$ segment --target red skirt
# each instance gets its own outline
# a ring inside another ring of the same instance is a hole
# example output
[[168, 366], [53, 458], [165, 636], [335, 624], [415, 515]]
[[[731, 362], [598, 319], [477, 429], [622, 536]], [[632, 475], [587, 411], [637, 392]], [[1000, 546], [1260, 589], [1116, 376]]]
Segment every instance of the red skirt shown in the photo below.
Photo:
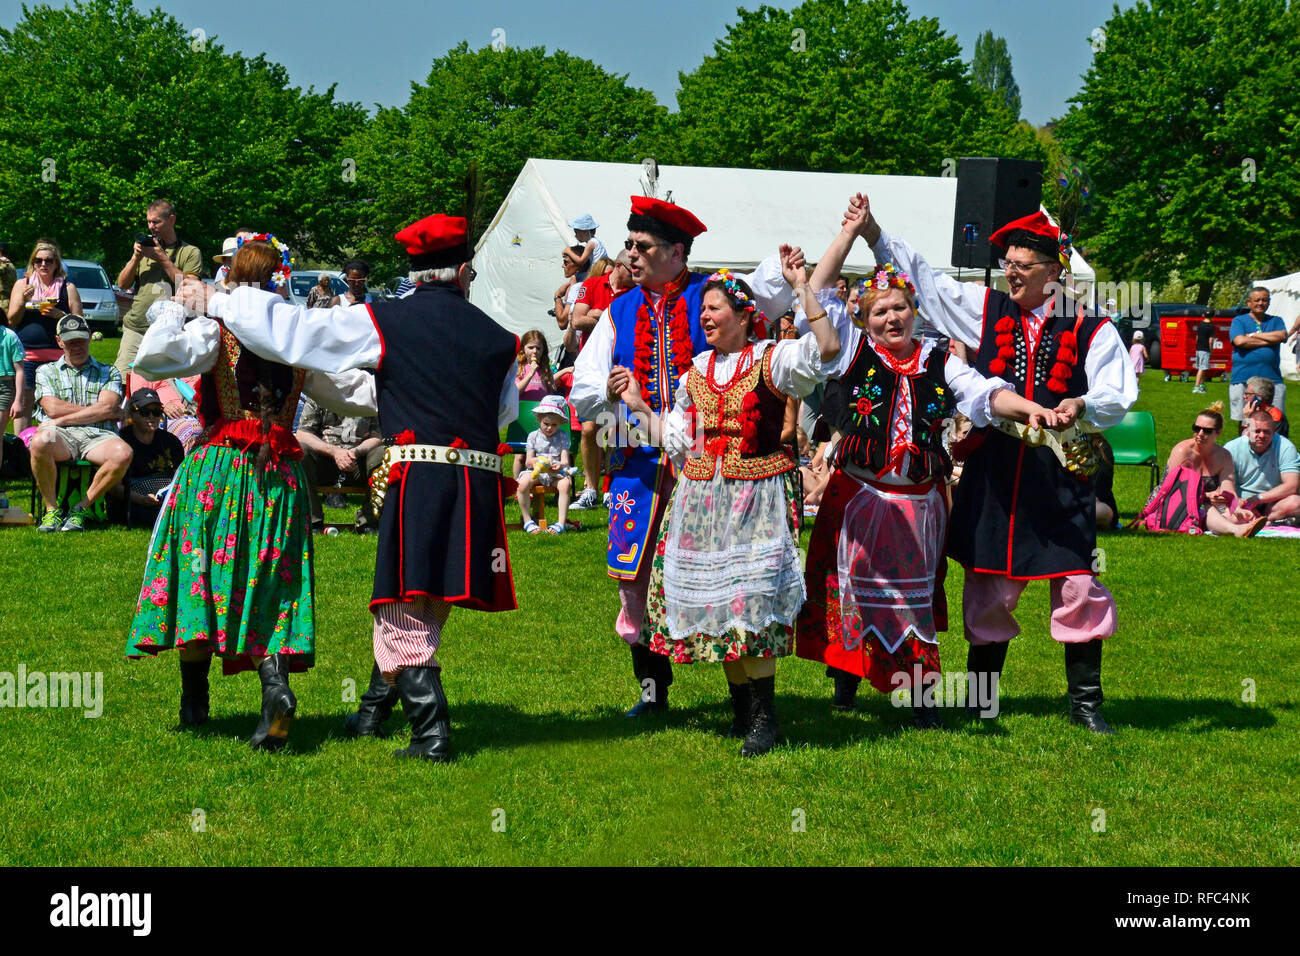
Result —
[[[873, 613], [870, 608], [851, 616], [847, 630], [843, 614], [840, 558], [845, 511], [861, 490], [858, 480], [838, 470], [829, 479], [812, 531], [805, 573], [807, 598], [796, 624], [796, 655], [863, 677], [884, 694], [901, 687], [911, 688], [913, 675], [940, 672], [938, 644], [912, 634], [886, 641], [874, 624], [894, 616], [886, 609]], [[924, 549], [904, 547], [877, 549], [869, 556], [877, 574], [886, 572], [901, 577], [916, 577], [916, 568], [925, 566], [923, 551], [933, 549], [938, 553], [929, 604], [935, 631], [947, 631], [947, 607], [943, 584], [946, 573], [946, 559], [942, 556], [943, 540], [927, 542]], [[926, 495], [933, 486], [875, 486], [893, 493]], [[882, 516], [884, 520], [899, 520], [900, 514]]]

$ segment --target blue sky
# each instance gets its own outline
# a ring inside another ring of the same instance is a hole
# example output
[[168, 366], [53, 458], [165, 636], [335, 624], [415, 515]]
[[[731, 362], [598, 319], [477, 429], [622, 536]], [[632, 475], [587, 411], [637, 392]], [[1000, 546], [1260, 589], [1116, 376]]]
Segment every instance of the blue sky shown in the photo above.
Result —
[[[735, 18], [736, 7], [758, 8], [759, 0], [665, 0], [638, 3], [578, 0], [561, 4], [496, 0], [450, 3], [439, 0], [311, 0], [202, 0], [170, 0], [161, 6], [188, 28], [215, 34], [226, 49], [254, 55], [260, 52], [286, 67], [295, 85], [322, 89], [336, 83], [340, 99], [398, 107], [407, 101], [411, 81], [423, 81], [433, 60], [463, 39], [474, 49], [491, 43], [497, 30], [509, 46], [560, 48], [598, 63], [612, 72], [628, 74], [631, 84], [652, 90], [662, 103], [674, 108], [678, 71], [693, 71]], [[1112, 0], [1079, 0], [1065, 5], [1037, 0], [912, 0], [906, 4], [912, 15], [937, 18], [945, 31], [958, 37], [968, 61], [979, 33], [989, 29], [1007, 40], [1022, 98], [1022, 117], [1038, 125], [1063, 114], [1092, 58], [1090, 36], [1113, 12]], [[10, 29], [22, 14], [20, 2], [0, 0], [0, 24]], [[646, 37], [687, 34], [670, 45], [661, 40], [646, 49]], [[778, 2], [769, 4], [792, 9], [798, 3]], [[161, 5], [135, 0], [141, 9]]]

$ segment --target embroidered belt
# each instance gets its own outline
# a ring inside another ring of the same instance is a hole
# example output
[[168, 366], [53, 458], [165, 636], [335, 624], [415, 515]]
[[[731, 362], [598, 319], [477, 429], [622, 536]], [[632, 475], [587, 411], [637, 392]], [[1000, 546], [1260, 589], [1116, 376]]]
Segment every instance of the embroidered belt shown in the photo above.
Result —
[[475, 468], [501, 475], [505, 459], [498, 455], [471, 449], [437, 445], [411, 444], [394, 444], [387, 447], [382, 461], [370, 477], [370, 493], [373, 510], [376, 515], [381, 514], [389, 480], [390, 469], [401, 463], [440, 463], [454, 466]]
[[1082, 480], [1088, 479], [1100, 470], [1101, 462], [1089, 436], [1100, 431], [1089, 422], [1076, 421], [1063, 430], [1044, 429], [1030, 429], [1026, 423], [999, 420], [996, 425], [999, 430], [1022, 441], [1031, 447], [1047, 447], [1054, 455], [1067, 472]]
[[403, 462], [430, 462], [477, 468], [501, 474], [503, 460], [501, 456], [471, 449], [437, 445], [410, 444], [400, 445], [388, 445], [383, 461], [383, 466], [389, 466]]

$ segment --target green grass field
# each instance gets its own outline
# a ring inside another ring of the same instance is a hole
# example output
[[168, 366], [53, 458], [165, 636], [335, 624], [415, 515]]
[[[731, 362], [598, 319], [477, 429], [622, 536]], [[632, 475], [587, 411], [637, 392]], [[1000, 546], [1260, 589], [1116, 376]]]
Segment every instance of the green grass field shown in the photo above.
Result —
[[[778, 665], [778, 710], [787, 743], [763, 759], [741, 761], [737, 743], [717, 736], [731, 713], [719, 666], [678, 667], [668, 716], [635, 726], [621, 715], [636, 697], [627, 651], [611, 631], [618, 597], [603, 571], [603, 511], [587, 514], [588, 531], [559, 538], [510, 533], [520, 611], [495, 616], [456, 611], [441, 652], [458, 760], [442, 767], [393, 760], [406, 728], [398, 710], [394, 740], [350, 740], [341, 733], [349, 681], [364, 689], [371, 662], [369, 592], [375, 539], [346, 535], [317, 541], [318, 667], [292, 682], [300, 704], [286, 753], [268, 756], [247, 748], [259, 707], [257, 676], [213, 677], [211, 722], [195, 732], [178, 730], [179, 678], [175, 654], [130, 664], [121, 656], [140, 585], [147, 531], [114, 529], [75, 535], [37, 535], [32, 528], [0, 528], [0, 671], [102, 671], [104, 704], [97, 720], [70, 709], [0, 709], [0, 862], [11, 865], [764, 864], [1296, 865], [1300, 860], [1294, 796], [1300, 723], [1300, 614], [1289, 585], [1300, 568], [1300, 542], [1106, 535], [1104, 581], [1117, 596], [1121, 628], [1104, 655], [1105, 712], [1119, 735], [1102, 739], [1067, 724], [1063, 654], [1047, 635], [1047, 588], [1033, 585], [1021, 603], [1024, 632], [1009, 651], [999, 720], [987, 727], [947, 711], [948, 732], [914, 732], [908, 711], [865, 689], [855, 713], [831, 715], [822, 667], [792, 658]], [[1156, 413], [1162, 457], [1186, 433], [1202, 397], [1149, 371], [1139, 405]], [[1146, 499], [1146, 473], [1126, 467], [1116, 479], [1117, 498], [1126, 521]], [[946, 668], [964, 669], [966, 647], [958, 619], [940, 644]], [[960, 605], [961, 569], [952, 567], [948, 588], [954, 609]], [[10, 483], [9, 497], [25, 504], [27, 488]], [[1227, 385], [1213, 384], [1208, 398], [1226, 398]], [[95, 347], [111, 357], [114, 339]]]

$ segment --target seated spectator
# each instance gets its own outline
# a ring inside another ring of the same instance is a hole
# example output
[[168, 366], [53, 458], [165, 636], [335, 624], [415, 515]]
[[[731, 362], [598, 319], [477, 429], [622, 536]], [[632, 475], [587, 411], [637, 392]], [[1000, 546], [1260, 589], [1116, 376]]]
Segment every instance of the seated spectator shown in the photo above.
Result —
[[[1243, 410], [1247, 416], [1257, 410], [1265, 411], [1273, 418], [1276, 428], [1276, 435], [1289, 439], [1289, 422], [1283, 410], [1272, 404], [1275, 396], [1275, 383], [1263, 376], [1251, 376], [1244, 385], [1242, 396]], [[1244, 431], [1245, 421], [1238, 423], [1238, 434]]]
[[[346, 418], [323, 408], [310, 399], [306, 399], [295, 435], [303, 449], [303, 468], [307, 478], [313, 530], [318, 533], [324, 530], [323, 506], [318, 488], [334, 484], [339, 487], [348, 483], [368, 486], [369, 475], [380, 465], [385, 452], [378, 420], [375, 416]], [[378, 525], [369, 494], [365, 494], [362, 508], [356, 513], [355, 530], [361, 534], [376, 533]], [[342, 507], [341, 499], [330, 500], [331, 507]]]
[[164, 414], [164, 404], [159, 394], [148, 387], [133, 391], [127, 404], [128, 423], [119, 431], [119, 437], [131, 448], [132, 458], [125, 482], [112, 490], [125, 507], [130, 507], [131, 524], [153, 524], [160, 510], [173, 477], [185, 454], [181, 441], [174, 435], [160, 427]]
[[586, 279], [594, 265], [603, 258], [607, 258], [607, 252], [603, 244], [595, 235], [598, 225], [590, 214], [585, 214], [572, 221], [569, 225], [575, 231], [576, 244], [565, 249], [562, 254], [566, 260], [573, 263], [578, 281]]
[[529, 512], [532, 489], [537, 485], [556, 488], [558, 507], [557, 523], [548, 526], [548, 533], [558, 534], [574, 528], [566, 523], [572, 481], [570, 474], [569, 440], [560, 429], [568, 420], [567, 403], [557, 394], [544, 399], [536, 408], [535, 413], [539, 428], [529, 434], [526, 444], [525, 469], [518, 479], [517, 498], [521, 511], [524, 530], [530, 534], [539, 533], [540, 528]]
[[1196, 416], [1192, 437], [1178, 442], [1169, 455], [1165, 476], [1135, 520], [1134, 525], [1150, 530], [1179, 531], [1186, 533], [1210, 533], [1241, 537], [1252, 536], [1262, 528], [1267, 520], [1241, 507], [1237, 499], [1236, 472], [1232, 456], [1226, 448], [1216, 443], [1223, 429], [1223, 403], [1216, 401]]
[[197, 416], [197, 393], [201, 376], [192, 376], [149, 381], [133, 370], [127, 378], [128, 394], [133, 396], [140, 388], [154, 391], [160, 398], [164, 412], [164, 427], [180, 441], [186, 455], [193, 448], [202, 432], [202, 426]]
[[323, 308], [332, 306], [335, 297], [329, 273], [322, 273], [318, 279], [318, 283], [309, 291], [306, 302], [306, 308]]
[[1288, 438], [1276, 436], [1276, 423], [1268, 412], [1258, 410], [1250, 414], [1246, 433], [1229, 442], [1225, 447], [1235, 465], [1237, 494], [1243, 498], [1242, 507], [1269, 518], [1271, 522], [1293, 524], [1300, 508], [1300, 455]]
[[[35, 402], [39, 426], [29, 445], [32, 471], [46, 510], [36, 530], [43, 532], [86, 530], [90, 509], [127, 474], [132, 458], [131, 447], [116, 434], [124, 386], [118, 370], [96, 360], [89, 353], [90, 330], [81, 315], [67, 315], [58, 322], [55, 335], [64, 357], [41, 366], [36, 375]], [[85, 459], [99, 467], [85, 495], [64, 515], [57, 500], [57, 462]]]
[[[525, 443], [530, 433], [536, 430], [538, 423], [534, 413], [540, 402], [548, 396], [557, 394], [559, 390], [556, 380], [556, 372], [550, 364], [548, 346], [544, 333], [540, 329], [526, 331], [520, 339], [520, 350], [517, 357], [518, 369], [515, 382], [519, 393], [518, 418], [507, 427], [506, 442]], [[523, 455], [515, 455], [514, 472], [517, 476], [524, 466]]]
[[1103, 435], [1098, 433], [1090, 436], [1094, 451], [1100, 463], [1099, 469], [1091, 479], [1095, 489], [1095, 520], [1097, 529], [1107, 531], [1116, 529], [1117, 524], [1118, 510], [1113, 491], [1114, 465], [1114, 456], [1113, 449]]
[[51, 239], [38, 239], [29, 258], [25, 275], [16, 282], [11, 292], [7, 313], [8, 321], [25, 346], [25, 393], [21, 414], [15, 415], [14, 432], [21, 433], [31, 425], [36, 401], [34, 392], [37, 372], [44, 363], [58, 361], [63, 354], [56, 340], [56, 328], [59, 320], [70, 314], [80, 315], [82, 307], [79, 291], [68, 279], [58, 244]]

